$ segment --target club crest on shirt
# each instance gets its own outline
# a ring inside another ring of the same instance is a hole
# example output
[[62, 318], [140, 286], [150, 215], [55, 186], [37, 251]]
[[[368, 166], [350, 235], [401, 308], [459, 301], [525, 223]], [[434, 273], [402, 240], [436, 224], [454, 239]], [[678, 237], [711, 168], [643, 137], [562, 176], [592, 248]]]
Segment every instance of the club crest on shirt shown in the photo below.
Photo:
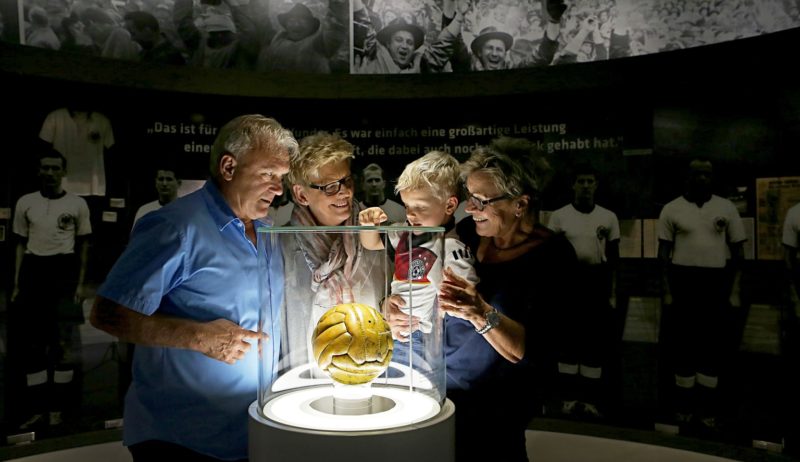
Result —
[[68, 230], [74, 227], [76, 221], [75, 217], [71, 214], [67, 213], [63, 213], [57, 218], [58, 228], [62, 230]]
[[608, 238], [610, 231], [604, 226], [601, 225], [597, 227], [596, 231], [596, 235], [599, 240], [604, 240]]
[[412, 250], [410, 258], [408, 258], [408, 253], [397, 254], [395, 261], [395, 278], [400, 281], [408, 280], [409, 276], [411, 281], [415, 282], [426, 283], [430, 282], [427, 276], [434, 264], [437, 258], [435, 253], [429, 249], [417, 247]]
[[716, 216], [713, 220], [715, 230], [720, 233], [724, 232], [727, 229], [728, 225], [728, 220], [724, 217], [720, 216]]
[[412, 280], [417, 280], [422, 278], [425, 274], [426, 265], [424, 260], [420, 259], [416, 259], [411, 262], [411, 272]]

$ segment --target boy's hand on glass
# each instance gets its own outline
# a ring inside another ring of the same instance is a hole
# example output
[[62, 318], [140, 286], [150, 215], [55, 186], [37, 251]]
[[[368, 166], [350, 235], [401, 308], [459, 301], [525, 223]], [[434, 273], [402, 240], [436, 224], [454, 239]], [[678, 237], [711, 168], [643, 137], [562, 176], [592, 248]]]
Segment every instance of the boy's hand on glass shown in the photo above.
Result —
[[377, 207], [371, 207], [361, 211], [358, 216], [359, 224], [363, 226], [376, 226], [388, 220], [388, 216], [386, 214], [381, 208]]

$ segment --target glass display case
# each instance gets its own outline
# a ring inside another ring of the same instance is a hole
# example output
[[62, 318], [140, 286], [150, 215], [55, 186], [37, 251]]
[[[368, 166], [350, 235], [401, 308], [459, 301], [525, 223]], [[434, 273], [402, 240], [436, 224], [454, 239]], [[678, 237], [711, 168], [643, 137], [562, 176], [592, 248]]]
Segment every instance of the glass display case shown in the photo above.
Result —
[[[250, 409], [250, 460], [263, 460], [280, 448], [281, 454], [297, 454], [297, 460], [311, 460], [314, 451], [327, 460], [352, 460], [352, 455], [362, 444], [378, 444], [388, 453], [396, 446], [397, 457], [421, 457], [425, 460], [453, 460], [453, 405], [445, 397], [446, 378], [443, 345], [443, 316], [438, 307], [438, 288], [443, 276], [444, 228], [399, 226], [269, 227], [259, 229], [258, 243], [263, 253], [260, 327], [272, 336], [260, 344], [259, 396]], [[395, 322], [395, 341], [388, 320], [390, 316]], [[397, 319], [414, 319], [414, 325], [398, 323]], [[275, 271], [282, 262], [283, 271]]]

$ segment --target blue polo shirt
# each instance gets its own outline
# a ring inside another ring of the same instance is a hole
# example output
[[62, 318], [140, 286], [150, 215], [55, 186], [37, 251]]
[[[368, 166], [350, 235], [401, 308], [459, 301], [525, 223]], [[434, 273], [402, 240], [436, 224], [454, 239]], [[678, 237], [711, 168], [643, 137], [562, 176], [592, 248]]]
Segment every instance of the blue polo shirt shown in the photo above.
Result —
[[[208, 181], [203, 188], [141, 218], [134, 228], [130, 243], [98, 291], [99, 295], [146, 315], [157, 313], [204, 322], [225, 318], [249, 330], [258, 331], [259, 312], [263, 311], [263, 325], [270, 338], [263, 348], [265, 368], [264, 381], [271, 382], [280, 344], [280, 307], [283, 296], [283, 268], [279, 245], [268, 242], [269, 237], [259, 233], [257, 247], [247, 239], [243, 223], [234, 214], [212, 182]], [[173, 348], [136, 346], [133, 364], [133, 380], [125, 399], [124, 444], [129, 445], [152, 439], [175, 443], [203, 454], [222, 459], [247, 458], [247, 408], [257, 397], [259, 370], [258, 345], [254, 344], [243, 359], [231, 365], [210, 358], [198, 352]], [[266, 220], [254, 223], [257, 228], [268, 224]]]

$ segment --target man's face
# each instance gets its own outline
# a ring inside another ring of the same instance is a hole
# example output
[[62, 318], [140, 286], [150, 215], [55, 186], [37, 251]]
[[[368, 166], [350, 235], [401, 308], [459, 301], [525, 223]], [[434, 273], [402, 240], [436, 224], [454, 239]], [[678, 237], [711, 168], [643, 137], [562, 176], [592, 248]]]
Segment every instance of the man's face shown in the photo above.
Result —
[[592, 42], [584, 42], [581, 46], [578, 51], [576, 60], [579, 62], [589, 62], [594, 60], [594, 46]]
[[312, 29], [313, 25], [312, 21], [303, 18], [295, 17], [291, 17], [286, 20], [286, 35], [290, 40], [297, 41], [304, 39], [313, 33]]
[[40, 161], [39, 176], [42, 181], [43, 186], [52, 188], [53, 187], [60, 187], [62, 180], [66, 173], [61, 158], [42, 158]]
[[159, 200], [163, 202], [170, 202], [177, 197], [177, 192], [180, 182], [176, 177], [174, 172], [170, 170], [158, 170], [155, 183], [156, 189], [159, 196]]
[[711, 162], [695, 160], [690, 163], [688, 181], [690, 190], [703, 193], [710, 192], [713, 178], [713, 168]]
[[401, 30], [396, 32], [391, 36], [388, 49], [393, 60], [398, 66], [406, 68], [413, 58], [414, 44], [414, 39], [412, 34], [409, 31]]
[[509, 8], [508, 5], [502, 4], [498, 4], [493, 10], [493, 16], [496, 21], [501, 24], [505, 22], [507, 17]]
[[578, 174], [573, 185], [573, 190], [575, 194], [575, 201], [590, 199], [589, 200], [593, 199], [597, 188], [597, 180], [593, 174]]
[[269, 146], [261, 150], [249, 152], [237, 160], [230, 158], [226, 160], [233, 163], [231, 170], [227, 173], [223, 164], [223, 178], [227, 182], [223, 195], [237, 217], [246, 221], [263, 218], [267, 215], [270, 205], [276, 197], [282, 194], [282, 177], [289, 172], [289, 158], [288, 153], [285, 149], [274, 146]]
[[380, 172], [376, 171], [369, 171], [364, 174], [363, 186], [365, 195], [369, 197], [378, 197], [383, 198], [385, 189], [385, 182]]
[[492, 70], [503, 69], [505, 66], [505, 56], [506, 50], [504, 42], [499, 39], [491, 39], [486, 41], [480, 50], [480, 59], [483, 65], [486, 70]]

